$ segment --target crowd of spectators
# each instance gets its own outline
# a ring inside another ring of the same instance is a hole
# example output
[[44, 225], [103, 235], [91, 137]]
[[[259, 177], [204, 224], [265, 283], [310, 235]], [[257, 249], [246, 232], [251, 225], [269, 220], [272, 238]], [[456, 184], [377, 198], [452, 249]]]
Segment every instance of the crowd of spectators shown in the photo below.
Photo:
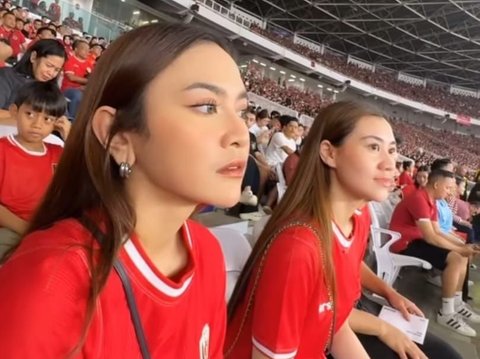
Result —
[[288, 87], [286, 83], [279, 83], [271, 79], [264, 77], [254, 66], [249, 66], [243, 74], [244, 80], [248, 91], [255, 93], [283, 106], [288, 107], [302, 114], [309, 116], [314, 117], [318, 110], [332, 103], [332, 99], [323, 97], [318, 93], [313, 92], [310, 90], [302, 90], [292, 85]]
[[456, 134], [443, 130], [435, 130], [422, 125], [413, 124], [397, 119], [390, 119], [396, 135], [401, 139], [399, 147], [399, 152], [410, 158], [418, 159], [419, 165], [431, 163], [435, 158], [442, 157], [452, 158], [457, 163], [463, 165], [471, 169], [471, 174], [480, 167], [480, 160], [479, 139], [474, 137]]
[[325, 49], [322, 53], [316, 50], [294, 42], [293, 35], [281, 32], [265, 30], [253, 23], [251, 30], [296, 52], [312, 60], [314, 65], [315, 62], [322, 64], [336, 71], [352, 78], [366, 83], [375, 87], [409, 99], [423, 103], [430, 106], [456, 114], [466, 115], [475, 118], [480, 118], [480, 105], [478, 99], [471, 97], [451, 94], [447, 85], [434, 84], [427, 82], [426, 86], [415, 85], [397, 80], [397, 72], [385, 70], [377, 67], [374, 72], [369, 69], [363, 68], [348, 62], [346, 56]]
[[[412, 124], [397, 118], [392, 118], [391, 121], [396, 134], [401, 140], [399, 147], [399, 152], [410, 158], [419, 159], [419, 163], [431, 163], [436, 157], [450, 157], [457, 163], [466, 166], [471, 169], [472, 174], [480, 167], [480, 150], [478, 137], [456, 134], [443, 130], [435, 130], [422, 125]], [[319, 93], [312, 92], [308, 90], [304, 91], [294, 86], [288, 86], [263, 76], [261, 72], [254, 66], [248, 66], [243, 73], [245, 83], [249, 91], [303, 114], [314, 117], [319, 109], [333, 102], [331, 98], [322, 97]]]

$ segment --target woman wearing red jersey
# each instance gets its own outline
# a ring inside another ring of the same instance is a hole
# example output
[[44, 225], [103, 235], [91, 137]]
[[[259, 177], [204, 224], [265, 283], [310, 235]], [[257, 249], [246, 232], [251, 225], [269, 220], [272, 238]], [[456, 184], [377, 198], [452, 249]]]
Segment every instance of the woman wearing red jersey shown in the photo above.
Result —
[[247, 107], [246, 93], [237, 67], [222, 40], [202, 30], [184, 25], [156, 25], [137, 28], [116, 40], [100, 60], [85, 91], [85, 96], [52, 183], [24, 239], [0, 269], [0, 358], [182, 358], [221, 359], [225, 326], [225, 278], [223, 257], [218, 243], [206, 229], [188, 219], [199, 203], [207, 203], [227, 207], [237, 203], [248, 152], [249, 135], [239, 113]]
[[[349, 326], [347, 319], [360, 295], [362, 271], [361, 264], [366, 246], [370, 223], [368, 212], [364, 207], [369, 200], [382, 201], [387, 197], [394, 178], [396, 146], [391, 126], [378, 111], [365, 105], [352, 102], [338, 102], [321, 111], [305, 140], [296, 175], [257, 242], [240, 278], [229, 303], [229, 322], [225, 348], [226, 358], [324, 358], [327, 345], [335, 358], [360, 359], [369, 357]], [[397, 304], [404, 305], [402, 296], [396, 295]]]

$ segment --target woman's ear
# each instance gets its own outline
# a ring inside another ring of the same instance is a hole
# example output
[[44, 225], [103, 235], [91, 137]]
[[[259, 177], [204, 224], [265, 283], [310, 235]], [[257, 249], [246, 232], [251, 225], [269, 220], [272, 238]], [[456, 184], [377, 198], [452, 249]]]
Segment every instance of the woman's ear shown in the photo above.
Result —
[[92, 129], [95, 135], [104, 148], [105, 148], [118, 164], [123, 162], [127, 163], [131, 166], [133, 166], [135, 159], [133, 144], [128, 133], [124, 132], [116, 133], [111, 139], [109, 145], [108, 143], [111, 129], [115, 119], [116, 109], [109, 106], [102, 106], [95, 111], [92, 121]]
[[332, 168], [336, 168], [336, 148], [327, 140], [323, 140], [320, 145], [319, 152], [320, 157], [323, 163], [327, 165], [328, 167]]
[[37, 59], [37, 55], [36, 51], [32, 51], [30, 58], [30, 62], [32, 62], [32, 63]]

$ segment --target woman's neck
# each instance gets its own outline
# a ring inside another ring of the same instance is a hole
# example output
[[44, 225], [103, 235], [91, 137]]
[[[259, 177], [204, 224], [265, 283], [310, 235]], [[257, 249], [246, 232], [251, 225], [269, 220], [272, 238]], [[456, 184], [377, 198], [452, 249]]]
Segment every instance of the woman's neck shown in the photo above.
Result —
[[352, 223], [351, 219], [355, 211], [356, 210], [364, 206], [366, 202], [360, 199], [354, 199], [352, 196], [345, 192], [335, 180], [333, 180], [330, 190], [330, 199], [332, 214], [334, 220], [337, 226], [341, 229], [344, 234], [348, 236], [352, 229]]
[[[142, 246], [149, 257], [164, 274], [168, 275], [169, 269], [165, 270], [165, 266], [169, 268], [175, 267], [176, 257], [182, 251], [183, 243], [180, 229], [191, 214], [195, 208], [195, 204], [184, 200], [165, 191], [160, 191], [147, 181], [136, 181], [134, 172], [131, 177], [127, 181], [127, 191], [132, 199], [136, 217], [135, 231]], [[172, 263], [168, 264], [170, 257]]]

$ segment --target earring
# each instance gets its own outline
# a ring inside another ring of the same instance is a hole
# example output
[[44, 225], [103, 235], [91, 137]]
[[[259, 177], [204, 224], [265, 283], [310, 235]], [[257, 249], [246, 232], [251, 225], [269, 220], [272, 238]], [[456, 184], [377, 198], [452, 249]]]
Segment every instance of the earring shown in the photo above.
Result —
[[128, 178], [132, 171], [131, 165], [126, 162], [121, 162], [119, 166], [119, 173], [120, 177], [125, 179]]

